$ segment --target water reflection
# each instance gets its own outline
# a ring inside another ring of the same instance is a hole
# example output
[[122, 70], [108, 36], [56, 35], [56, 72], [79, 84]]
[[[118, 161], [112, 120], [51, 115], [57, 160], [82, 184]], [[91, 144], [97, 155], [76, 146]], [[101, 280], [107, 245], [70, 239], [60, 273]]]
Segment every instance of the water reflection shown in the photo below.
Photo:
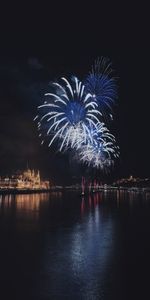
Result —
[[[65, 222], [63, 227], [57, 229], [53, 235], [51, 232], [47, 232], [46, 244], [44, 258], [44, 263], [42, 271], [42, 278], [46, 272], [47, 276], [42, 285], [42, 296], [47, 298], [51, 295], [52, 299], [103, 299], [103, 295], [107, 293], [105, 286], [105, 278], [109, 279], [110, 273], [109, 272], [112, 267], [111, 263], [111, 259], [114, 249], [114, 222], [109, 209], [104, 209], [100, 206], [102, 199], [102, 193], [96, 193], [84, 198], [76, 195], [76, 204], [80, 209], [77, 214], [77, 218], [75, 222], [70, 222], [69, 226]], [[71, 207], [70, 210], [64, 214], [66, 218], [71, 214]], [[69, 203], [72, 201], [68, 194], [65, 199], [66, 202], [69, 198]]]
[[48, 194], [10, 195], [0, 196], [0, 273], [0, 289], [4, 294], [8, 291], [3, 283], [6, 282], [10, 289], [10, 293], [9, 297], [2, 297], [2, 299], [35, 299], [39, 300], [46, 299], [90, 299], [94, 300], [101, 299], [112, 299], [119, 300], [134, 299], [140, 292], [140, 285], [142, 293], [145, 287], [145, 268], [150, 269], [150, 260], [149, 256], [150, 246], [149, 240], [150, 232], [150, 220], [149, 216], [150, 202], [150, 195], [148, 192], [142, 194], [140, 191], [122, 190], [107, 191], [94, 193], [84, 197], [75, 192], [53, 193]]
[[14, 223], [12, 222], [16, 226], [22, 230], [23, 229], [27, 229], [29, 230], [34, 229], [38, 229], [40, 218], [42, 218], [41, 214], [47, 209], [49, 201], [50, 198], [51, 200], [51, 205], [52, 207], [56, 198], [58, 200], [61, 196], [61, 192], [55, 193], [54, 192], [50, 194], [52, 195], [45, 193], [26, 194], [6, 195], [1, 195], [0, 198], [0, 216], [2, 216], [4, 222], [9, 219], [14, 220]]
[[[99, 206], [102, 199], [102, 193], [100, 192], [98, 193], [90, 194], [85, 198], [86, 197], [82, 197], [81, 206], [81, 214], [84, 215], [84, 213], [88, 210], [90, 210], [97, 207], [98, 204]], [[88, 197], [88, 201], [87, 199]]]
[[104, 220], [103, 216], [103, 212], [99, 209], [99, 200], [98, 195], [94, 195], [93, 200], [93, 209], [88, 212], [82, 226], [76, 225], [73, 230], [71, 240], [70, 259], [71, 261], [70, 272], [68, 272], [72, 274], [72, 281], [78, 282], [80, 292], [78, 296], [82, 299], [99, 299], [103, 296], [104, 292], [104, 287], [105, 277], [108, 270], [111, 266], [110, 262], [113, 252], [114, 228], [113, 223], [113, 219], [108, 216]]

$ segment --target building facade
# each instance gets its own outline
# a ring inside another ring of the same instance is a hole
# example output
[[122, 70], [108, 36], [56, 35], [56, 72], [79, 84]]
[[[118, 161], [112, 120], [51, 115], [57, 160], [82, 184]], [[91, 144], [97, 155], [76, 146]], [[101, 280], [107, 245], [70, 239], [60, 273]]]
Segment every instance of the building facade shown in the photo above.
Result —
[[40, 171], [38, 170], [39, 171], [32, 170], [28, 168], [28, 169], [22, 172], [18, 172], [18, 174], [14, 175], [13, 175], [10, 177], [8, 177], [0, 178], [0, 188], [4, 188], [15, 189], [13, 188], [20, 189], [49, 189], [50, 187], [50, 182], [48, 181], [42, 181], [40, 175]]

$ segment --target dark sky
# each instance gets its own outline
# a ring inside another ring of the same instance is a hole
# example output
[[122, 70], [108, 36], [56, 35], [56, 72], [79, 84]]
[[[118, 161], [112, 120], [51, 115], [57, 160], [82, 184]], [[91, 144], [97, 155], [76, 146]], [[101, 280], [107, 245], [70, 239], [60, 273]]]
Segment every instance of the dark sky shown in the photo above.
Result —
[[80, 168], [70, 164], [68, 157], [55, 153], [54, 149], [49, 150], [45, 147], [41, 147], [33, 120], [37, 107], [42, 101], [42, 96], [46, 90], [49, 81], [58, 78], [63, 75], [76, 74], [81, 80], [89, 72], [94, 61], [97, 57], [106, 56], [110, 58], [118, 76], [118, 87], [119, 97], [115, 114], [115, 132], [121, 151], [120, 163], [113, 176], [126, 176], [130, 174], [137, 176], [150, 176], [149, 118], [149, 31], [147, 8], [143, 6], [131, 5], [125, 7], [116, 5], [111, 6], [107, 1], [105, 7], [98, 1], [99, 5], [93, 3], [81, 5], [74, 2], [69, 6], [57, 3], [47, 6], [43, 4], [14, 6], [4, 7], [1, 11], [1, 24], [0, 71], [0, 99], [1, 103], [0, 118], [0, 174], [8, 174], [16, 170], [25, 168], [28, 162], [31, 167], [40, 168], [43, 176], [50, 177], [56, 182], [67, 181], [78, 173]]

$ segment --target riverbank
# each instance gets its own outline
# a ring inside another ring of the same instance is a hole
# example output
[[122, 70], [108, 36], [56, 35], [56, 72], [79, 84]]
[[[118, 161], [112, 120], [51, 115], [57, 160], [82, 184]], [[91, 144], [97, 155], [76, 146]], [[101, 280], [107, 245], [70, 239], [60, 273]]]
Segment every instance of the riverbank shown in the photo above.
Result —
[[121, 190], [137, 192], [150, 192], [150, 187], [125, 187], [121, 186], [119, 187], [111, 186], [103, 187], [101, 186], [97, 188], [94, 188], [94, 187], [89, 190], [86, 188], [84, 192], [81, 191], [81, 188], [67, 187], [55, 186], [57, 187], [52, 187], [48, 189], [25, 189], [7, 188], [0, 188], [0, 194], [24, 194], [43, 193], [55, 192], [64, 191], [76, 191], [81, 192], [82, 195], [99, 192], [102, 191], [108, 191], [115, 190], [119, 191]]

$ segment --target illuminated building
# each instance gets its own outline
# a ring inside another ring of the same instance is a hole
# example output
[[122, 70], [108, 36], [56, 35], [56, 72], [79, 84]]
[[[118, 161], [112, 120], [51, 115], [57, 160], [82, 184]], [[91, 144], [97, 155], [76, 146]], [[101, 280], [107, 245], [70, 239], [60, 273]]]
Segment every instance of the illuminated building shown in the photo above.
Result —
[[18, 174], [14, 175], [13, 175], [10, 177], [0, 178], [0, 188], [4, 188], [15, 189], [13, 188], [20, 189], [49, 189], [50, 187], [50, 182], [48, 181], [42, 181], [40, 175], [40, 171], [38, 170], [39, 171], [32, 170], [28, 168], [28, 169], [22, 172], [23, 173], [18, 172]]
[[131, 174], [128, 178], [124, 178], [118, 179], [115, 183], [114, 181], [113, 185], [120, 186], [149, 186], [150, 184], [150, 180], [149, 178], [145, 178], [133, 177]]

